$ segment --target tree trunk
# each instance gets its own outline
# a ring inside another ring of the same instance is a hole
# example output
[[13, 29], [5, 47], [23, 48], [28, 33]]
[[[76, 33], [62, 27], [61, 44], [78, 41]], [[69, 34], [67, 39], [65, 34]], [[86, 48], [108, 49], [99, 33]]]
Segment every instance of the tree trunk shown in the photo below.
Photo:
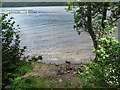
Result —
[[87, 26], [88, 32], [90, 35], [93, 41], [94, 48], [97, 49], [97, 47], [96, 36], [92, 28], [92, 23], [91, 10], [91, 3], [88, 3], [87, 12]]
[[[97, 41], [96, 40], [96, 36], [93, 30], [92, 25], [92, 19], [91, 15], [92, 17], [91, 12], [91, 3], [88, 3], [87, 12], [87, 26], [88, 32], [90, 35], [93, 41], [94, 48], [97, 49], [98, 49]], [[93, 61], [97, 62], [98, 53], [97, 55], [96, 53], [95, 60]]]
[[104, 30], [105, 27], [104, 20], [106, 20], [107, 12], [107, 6], [108, 6], [106, 2], [105, 4], [104, 2], [103, 7], [102, 20], [101, 25]]
[[99, 34], [98, 39], [99, 39], [103, 37], [103, 32], [101, 32], [105, 29], [105, 25], [104, 20], [106, 20], [107, 14], [107, 3], [103, 3], [102, 18], [101, 22], [102, 30], [101, 28]]

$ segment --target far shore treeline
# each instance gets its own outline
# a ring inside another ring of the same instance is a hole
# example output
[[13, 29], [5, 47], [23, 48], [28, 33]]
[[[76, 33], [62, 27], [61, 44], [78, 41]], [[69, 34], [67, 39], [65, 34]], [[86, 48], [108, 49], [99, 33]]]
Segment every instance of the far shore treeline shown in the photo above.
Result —
[[2, 2], [2, 7], [23, 7], [36, 6], [67, 6], [67, 2]]

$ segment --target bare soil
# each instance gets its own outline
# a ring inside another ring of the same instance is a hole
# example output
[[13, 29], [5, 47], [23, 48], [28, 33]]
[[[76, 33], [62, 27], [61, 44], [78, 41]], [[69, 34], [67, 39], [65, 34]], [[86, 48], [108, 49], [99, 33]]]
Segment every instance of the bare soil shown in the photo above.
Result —
[[25, 75], [22, 77], [34, 76], [40, 79], [45, 79], [49, 80], [47, 84], [51, 83], [51, 80], [53, 84], [54, 82], [55, 87], [60, 88], [64, 87], [65, 89], [65, 87], [69, 88], [67, 87], [71, 88], [80, 87], [80, 81], [79, 83], [80, 79], [76, 76], [76, 72], [78, 71], [83, 72], [85, 68], [84, 68], [82, 64], [69, 64], [71, 63], [66, 64], [62, 64], [58, 65], [54, 64], [48, 64], [35, 62], [32, 63], [33, 69], [31, 72], [29, 72]]

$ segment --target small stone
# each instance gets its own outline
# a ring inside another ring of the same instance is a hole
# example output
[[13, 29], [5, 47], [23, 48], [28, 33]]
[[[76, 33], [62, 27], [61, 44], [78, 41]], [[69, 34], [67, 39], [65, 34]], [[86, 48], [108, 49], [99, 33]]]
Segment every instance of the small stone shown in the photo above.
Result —
[[70, 73], [70, 71], [67, 71], [67, 73]]
[[58, 64], [54, 65], [58, 67], [59, 65]]
[[72, 67], [70, 67], [69, 70], [72, 70]]
[[38, 56], [38, 59], [43, 60], [42, 56]]
[[60, 79], [59, 78], [59, 82], [62, 82], [64, 80]]
[[66, 61], [66, 64], [71, 64], [71, 62], [70, 61]]

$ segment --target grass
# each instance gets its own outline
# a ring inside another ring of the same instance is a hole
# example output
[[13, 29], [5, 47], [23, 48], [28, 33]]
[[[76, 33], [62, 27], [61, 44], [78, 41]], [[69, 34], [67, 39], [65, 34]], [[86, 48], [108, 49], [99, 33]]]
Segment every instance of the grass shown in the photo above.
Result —
[[21, 90], [31, 89], [35, 88], [33, 89], [42, 88], [55, 88], [56, 84], [55, 80], [54, 79], [44, 78], [41, 79], [34, 76], [27, 76], [29, 77], [21, 78], [16, 78], [11, 85], [7, 86], [6, 90], [7, 89], [13, 89], [14, 87], [14, 90]]
[[33, 68], [31, 62], [22, 61], [21, 64], [22, 62], [22, 66], [18, 66], [19, 68], [18, 67], [19, 73], [17, 74], [22, 75], [23, 75], [33, 70]]

